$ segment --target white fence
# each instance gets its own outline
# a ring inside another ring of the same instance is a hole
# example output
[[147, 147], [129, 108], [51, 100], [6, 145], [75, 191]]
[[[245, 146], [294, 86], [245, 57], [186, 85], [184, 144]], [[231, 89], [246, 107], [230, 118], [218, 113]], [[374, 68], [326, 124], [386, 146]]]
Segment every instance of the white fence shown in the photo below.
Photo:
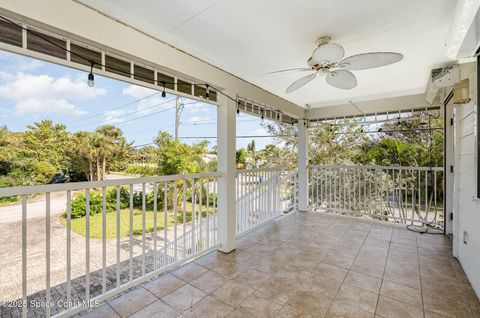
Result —
[[439, 167], [362, 166], [349, 165], [317, 165], [309, 167], [309, 203], [311, 208], [316, 210], [365, 215], [378, 219], [416, 225], [425, 225], [436, 228], [443, 229], [444, 220], [443, 209], [443, 168]]
[[297, 172], [287, 173], [280, 169], [269, 168], [265, 169], [256, 169], [238, 170], [236, 176], [236, 194], [237, 202], [236, 207], [237, 229], [237, 235], [244, 233], [264, 223], [277, 217], [283, 213], [296, 208], [297, 188]]
[[[220, 173], [152, 177], [8, 188], [0, 188], [0, 197], [21, 197], [21, 264], [16, 264], [22, 271], [11, 276], [21, 277], [21, 287], [18, 291], [18, 299], [8, 297], [16, 294], [15, 287], [2, 290], [2, 301], [16, 302], [21, 307], [19, 314], [26, 318], [30, 309], [24, 306], [32, 301], [58, 304], [58, 300], [70, 303], [90, 302], [103, 299], [124, 290], [190, 258], [215, 248], [217, 243], [217, 183]], [[43, 253], [36, 250], [33, 254], [29, 227], [33, 224], [29, 218], [30, 197], [44, 196], [45, 226], [41, 234], [45, 243]], [[52, 230], [59, 230], [52, 225], [51, 210], [52, 193], [60, 193], [66, 194], [65, 223], [63, 245], [57, 239], [52, 243]], [[79, 307], [67, 308], [54, 305], [43, 308], [45, 317], [71, 315], [83, 308]], [[91, 219], [101, 215], [101, 238], [92, 238], [93, 229]], [[84, 233], [78, 233], [78, 229], [72, 229], [72, 223], [79, 213], [84, 223]], [[2, 306], [0, 315], [15, 315]], [[128, 235], [122, 237], [122, 229], [127, 223]], [[7, 283], [6, 277], [2, 275], [2, 284]]]

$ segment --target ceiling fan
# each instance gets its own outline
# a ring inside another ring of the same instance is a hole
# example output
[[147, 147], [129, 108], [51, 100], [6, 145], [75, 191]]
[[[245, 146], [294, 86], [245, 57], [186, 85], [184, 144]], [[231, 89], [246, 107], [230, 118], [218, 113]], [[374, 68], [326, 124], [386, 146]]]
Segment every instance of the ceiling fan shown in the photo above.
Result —
[[351, 89], [357, 86], [357, 80], [351, 70], [363, 70], [392, 64], [400, 61], [404, 58], [402, 54], [393, 52], [375, 52], [358, 54], [344, 58], [344, 49], [340, 44], [334, 43], [330, 43], [330, 37], [326, 36], [320, 38], [316, 41], [317, 47], [313, 52], [307, 63], [308, 67], [287, 69], [263, 74], [264, 76], [296, 71], [301, 72], [313, 72], [292, 83], [286, 90], [287, 94], [297, 90], [310, 82], [319, 75], [325, 75], [326, 82], [334, 87], [342, 89]]

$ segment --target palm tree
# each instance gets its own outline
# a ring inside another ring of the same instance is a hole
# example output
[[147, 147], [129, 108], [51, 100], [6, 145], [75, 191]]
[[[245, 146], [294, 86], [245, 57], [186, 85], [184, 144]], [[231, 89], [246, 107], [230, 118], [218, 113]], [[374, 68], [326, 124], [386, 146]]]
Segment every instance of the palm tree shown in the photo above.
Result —
[[92, 137], [90, 132], [81, 131], [75, 133], [73, 137], [74, 141], [74, 146], [72, 150], [76, 156], [82, 158], [87, 161], [87, 177], [89, 181], [94, 181], [93, 161], [95, 158], [95, 154], [92, 141]]
[[127, 142], [123, 134], [122, 130], [112, 125], [105, 125], [97, 128], [95, 132], [102, 137], [102, 147], [99, 154], [99, 160], [102, 159], [101, 179], [105, 180], [106, 173], [107, 169], [107, 160], [112, 157], [121, 155], [125, 155], [126, 151], [128, 153], [130, 146]]

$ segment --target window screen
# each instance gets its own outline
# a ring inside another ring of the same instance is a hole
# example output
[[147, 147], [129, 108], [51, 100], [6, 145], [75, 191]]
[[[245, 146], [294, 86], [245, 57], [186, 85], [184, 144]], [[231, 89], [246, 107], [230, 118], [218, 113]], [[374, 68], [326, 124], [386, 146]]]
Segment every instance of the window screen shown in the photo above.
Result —
[[[195, 85], [194, 88], [194, 96], [200, 97], [204, 97], [204, 99], [206, 95], [206, 91], [205, 87], [199, 86], [200, 85]], [[210, 96], [210, 92], [209, 90], [209, 94]]]
[[175, 87], [173, 83], [174, 83], [174, 78], [170, 76], [157, 72], [157, 85], [162, 86], [163, 86], [163, 83], [161, 82], [165, 82], [165, 87], [169, 89], [174, 90]]
[[177, 91], [188, 94], [192, 94], [192, 87], [191, 83], [186, 82], [181, 80], [177, 80]]
[[210, 98], [208, 98], [212, 101], [215, 101], [216, 103], [217, 99], [217, 92], [211, 89], [210, 88], [209, 96], [210, 94]]
[[106, 55], [105, 58], [105, 70], [116, 74], [128, 77], [130, 77], [130, 62], [125, 61], [108, 55]]
[[22, 29], [20, 26], [12, 24], [8, 22], [0, 20], [0, 42], [2, 42], [11, 45], [22, 47]]
[[58, 39], [48, 35], [35, 31], [35, 33], [31, 32], [27, 32], [27, 48], [34, 51], [52, 56], [63, 59], [66, 59], [66, 43], [64, 40]]
[[[71, 43], [70, 48], [71, 53], [70, 56], [70, 60], [73, 62], [81, 64], [90, 66], [89, 60], [88, 62], [87, 59], [96, 63], [94, 66], [96, 68], [101, 69], [101, 64], [102, 62], [101, 57], [101, 53], [99, 52], [94, 51], [84, 47]], [[86, 59], [79, 57], [79, 55], [85, 57]]]
[[154, 84], [155, 80], [154, 79], [154, 71], [137, 65], [135, 65], [134, 68], [134, 78], [137, 80], [145, 82], [152, 84]]

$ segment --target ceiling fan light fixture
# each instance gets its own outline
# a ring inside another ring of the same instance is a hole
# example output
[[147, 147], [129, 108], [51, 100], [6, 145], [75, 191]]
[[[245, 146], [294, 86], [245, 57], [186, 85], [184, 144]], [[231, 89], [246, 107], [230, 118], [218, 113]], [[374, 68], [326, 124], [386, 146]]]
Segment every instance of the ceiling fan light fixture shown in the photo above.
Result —
[[344, 56], [344, 50], [342, 46], [338, 44], [334, 43], [328, 43], [321, 45], [317, 48], [316, 48], [312, 54], [312, 58], [315, 63], [321, 65], [327, 65], [339, 62]]
[[374, 52], [358, 54], [344, 58], [344, 49], [340, 44], [334, 43], [330, 43], [330, 37], [326, 36], [318, 39], [316, 43], [317, 47], [313, 52], [311, 57], [307, 61], [308, 68], [298, 68], [288, 69], [266, 73], [265, 75], [284, 73], [295, 71], [300, 71], [302, 72], [309, 71], [313, 73], [296, 80], [285, 91], [287, 94], [295, 91], [304, 86], [314, 79], [318, 75], [325, 75], [326, 82], [331, 86], [342, 89], [351, 89], [357, 86], [357, 79], [351, 70], [362, 70], [375, 68], [399, 62], [403, 59], [403, 54], [394, 52]]

